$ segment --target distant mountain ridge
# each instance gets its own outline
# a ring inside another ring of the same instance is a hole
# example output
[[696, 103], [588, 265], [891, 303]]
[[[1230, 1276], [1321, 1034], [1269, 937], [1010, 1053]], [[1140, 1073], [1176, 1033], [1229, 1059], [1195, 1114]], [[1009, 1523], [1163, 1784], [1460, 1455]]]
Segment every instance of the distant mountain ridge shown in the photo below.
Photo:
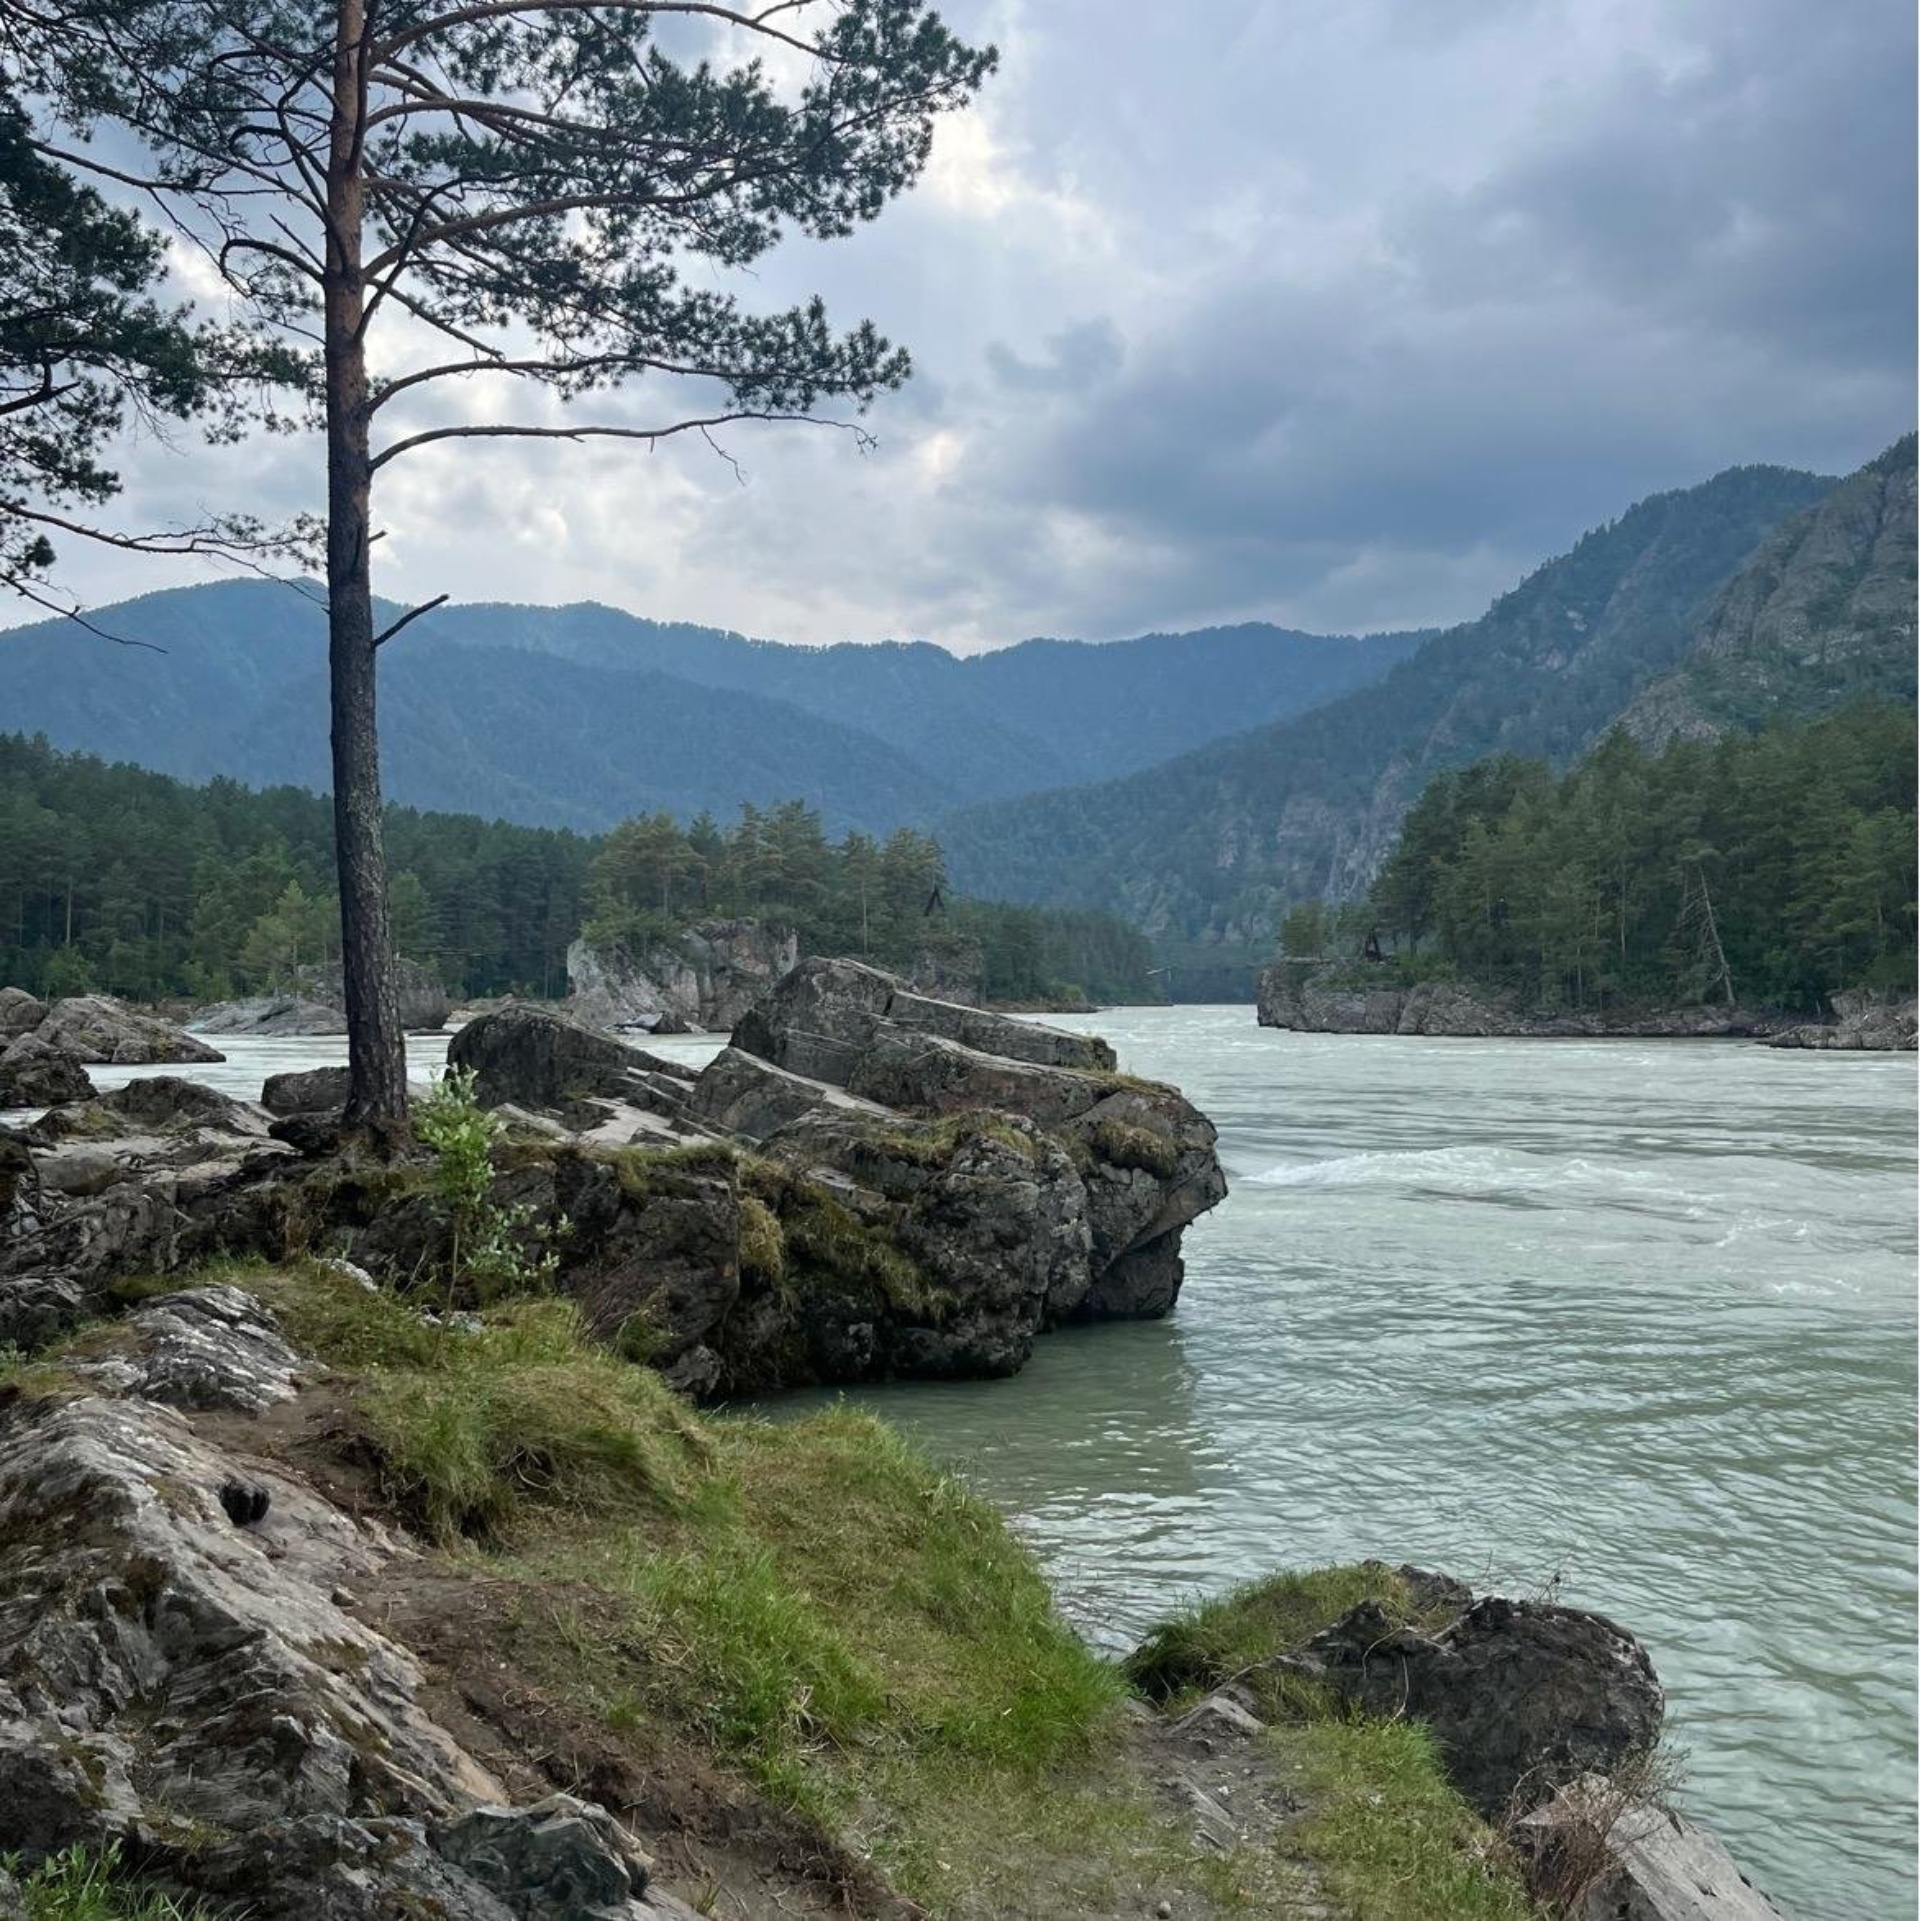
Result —
[[[1102, 644], [1032, 640], [994, 654], [959, 658], [927, 643], [796, 647], [589, 606], [555, 607], [449, 606], [416, 622], [382, 659], [383, 743], [388, 794], [402, 803], [596, 831], [641, 810], [732, 815], [741, 803], [803, 798], [819, 807], [831, 832], [920, 824], [966, 803], [1143, 767], [1260, 717], [1294, 714], [1378, 677], [1417, 646], [1421, 636], [1318, 637], [1260, 624]], [[148, 647], [117, 648], [61, 621], [0, 632], [0, 668], [9, 690], [4, 725], [54, 743], [182, 776], [325, 785], [324, 618], [312, 597], [281, 583], [237, 581], [150, 595], [94, 614], [100, 629]]]
[[1696, 487], [1652, 496], [1543, 566], [1476, 620], [1432, 637], [1380, 681], [1301, 716], [1212, 743], [1145, 772], [1095, 786], [964, 810], [935, 824], [959, 886], [1005, 898], [1108, 908], [1169, 944], [1199, 942], [1252, 954], [1267, 948], [1289, 899], [1359, 895], [1392, 845], [1403, 812], [1436, 771], [1504, 751], [1568, 761], [1615, 722], [1643, 687], [1684, 660], [1715, 597], [1777, 527], [1830, 494], [1834, 480], [1773, 466], [1733, 468]]

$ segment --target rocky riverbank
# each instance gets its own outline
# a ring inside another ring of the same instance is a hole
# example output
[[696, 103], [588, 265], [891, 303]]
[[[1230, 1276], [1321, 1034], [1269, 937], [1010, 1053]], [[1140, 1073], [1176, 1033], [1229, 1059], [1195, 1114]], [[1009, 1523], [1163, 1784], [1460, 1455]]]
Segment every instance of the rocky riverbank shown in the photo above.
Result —
[[454, 1320], [426, 1314], [342, 1264], [307, 1261], [131, 1293], [131, 1311], [69, 1334], [0, 1384], [0, 1851], [42, 1892], [78, 1868], [148, 1896], [171, 1890], [238, 1904], [263, 1921], [384, 1921], [401, 1914], [578, 1921], [841, 1915], [877, 1920], [1271, 1914], [1517, 1921], [1545, 1913], [1762, 1921], [1773, 1914], [1707, 1837], [1637, 1800], [1664, 1705], [1644, 1649], [1602, 1618], [1551, 1605], [1481, 1598], [1448, 1578], [1376, 1564], [1266, 1581], [1162, 1629], [1121, 1669], [1097, 1660], [1060, 1625], [1029, 1562], [997, 1517], [863, 1416], [831, 1412], [790, 1427], [695, 1417], [652, 1374], [593, 1345], [564, 1302], [510, 1300]]
[[839, 1409], [790, 1425], [701, 1416], [687, 1400], [812, 1381], [1007, 1373], [1062, 1322], [1165, 1314], [1179, 1297], [1181, 1232], [1225, 1193], [1210, 1124], [1173, 1088], [1120, 1075], [1106, 1043], [931, 998], [852, 962], [792, 969], [698, 1075], [544, 1008], [506, 1007], [468, 1025], [450, 1051], [493, 1138], [483, 1217], [459, 1212], [433, 1155], [384, 1155], [341, 1130], [342, 1070], [275, 1076], [255, 1105], [165, 1074], [61, 1105], [0, 1147], [0, 1856], [17, 1853], [36, 1921], [66, 1874], [237, 1903], [264, 1921], [388, 1921], [401, 1914], [591, 1921], [696, 1915], [1219, 1920], [1246, 1912], [1486, 1921], [1630, 1912], [1659, 1921], [1761, 1921], [1771, 1914], [1704, 1835], [1644, 1810], [1664, 1703], [1645, 1650], [1608, 1621], [1378, 1564], [1269, 1581], [1164, 1628], [1123, 1668], [1099, 1659], [1062, 1625], [1028, 1556], [993, 1513], [867, 1417]]
[[1257, 1016], [1260, 1025], [1303, 1032], [1472, 1038], [1739, 1039], [1764, 1041], [1772, 1046], [1860, 1049], [1913, 1049], [1916, 1029], [1914, 1002], [1890, 1003], [1863, 996], [1835, 996], [1833, 1022], [1806, 1024], [1778, 1011], [1717, 1004], [1643, 1010], [1579, 1011], [1525, 1008], [1511, 995], [1449, 980], [1405, 981], [1389, 963], [1366, 965], [1281, 959], [1264, 969], [1258, 985]]

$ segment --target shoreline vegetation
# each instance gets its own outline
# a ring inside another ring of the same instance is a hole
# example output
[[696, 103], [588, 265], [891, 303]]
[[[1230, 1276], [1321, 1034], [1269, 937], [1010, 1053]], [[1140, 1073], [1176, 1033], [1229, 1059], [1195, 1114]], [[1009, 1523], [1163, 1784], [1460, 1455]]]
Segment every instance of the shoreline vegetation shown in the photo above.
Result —
[[1261, 978], [1260, 1021], [1315, 1031], [1474, 1035], [1755, 1037], [1798, 1046], [1911, 1047], [1916, 966], [1915, 717], [1911, 707], [1864, 699], [1816, 721], [1710, 740], [1680, 739], [1651, 754], [1620, 730], [1560, 777], [1545, 762], [1504, 755], [1435, 777], [1408, 813], [1397, 845], [1363, 902], [1299, 904], [1282, 923], [1280, 956]]

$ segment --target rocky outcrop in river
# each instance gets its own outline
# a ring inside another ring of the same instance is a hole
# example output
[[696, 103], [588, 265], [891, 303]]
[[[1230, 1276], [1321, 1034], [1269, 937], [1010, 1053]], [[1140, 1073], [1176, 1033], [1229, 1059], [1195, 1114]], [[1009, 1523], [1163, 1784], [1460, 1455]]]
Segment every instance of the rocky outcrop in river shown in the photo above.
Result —
[[[195, 1011], [189, 1023], [194, 1032], [267, 1038], [337, 1035], [346, 1033], [344, 985], [339, 967], [301, 969], [291, 987], [275, 992], [208, 1006]], [[450, 1010], [448, 997], [434, 969], [402, 956], [394, 962], [394, 980], [401, 1025], [407, 1032], [436, 1032], [445, 1026]]]
[[656, 940], [638, 949], [577, 940], [568, 948], [569, 1011], [587, 1023], [605, 1028], [634, 1027], [660, 1033], [731, 1030], [751, 1006], [798, 958], [798, 940], [792, 929], [752, 919], [698, 921], [669, 939]]
[[1451, 981], [1404, 982], [1389, 963], [1357, 967], [1347, 963], [1280, 959], [1263, 971], [1258, 984], [1257, 1017], [1260, 1025], [1305, 1032], [1477, 1038], [1760, 1038], [1777, 1031], [1778, 1015], [1718, 1004], [1639, 1012], [1595, 1012], [1525, 1009], [1512, 996]]
[[[1107, 1043], [915, 994], [894, 978], [854, 963], [813, 961], [794, 969], [699, 1076], [549, 1009], [511, 1006], [468, 1023], [448, 1053], [509, 1129], [496, 1158], [498, 1192], [601, 1334], [703, 1395], [821, 1382], [1008, 1374], [1024, 1363], [1038, 1334], [1070, 1321], [1163, 1316], [1179, 1297], [1182, 1230], [1225, 1194], [1211, 1126], [1175, 1089], [1118, 1075]], [[26, 1133], [13, 1215], [0, 1243], [0, 1341], [10, 1314], [77, 1318], [120, 1273], [173, 1270], [218, 1251], [279, 1256], [313, 1246], [344, 1253], [404, 1287], [448, 1271], [452, 1225], [425, 1163], [371, 1160], [339, 1134], [340, 1070], [273, 1078], [256, 1107], [165, 1076], [55, 1109]]]
[[1796, 1025], [1772, 1037], [1767, 1044], [1775, 1048], [1853, 1051], [1914, 1051], [1920, 1044], [1920, 1010], [1912, 998], [1902, 1000], [1856, 992], [1835, 994], [1832, 998], [1833, 1022]]

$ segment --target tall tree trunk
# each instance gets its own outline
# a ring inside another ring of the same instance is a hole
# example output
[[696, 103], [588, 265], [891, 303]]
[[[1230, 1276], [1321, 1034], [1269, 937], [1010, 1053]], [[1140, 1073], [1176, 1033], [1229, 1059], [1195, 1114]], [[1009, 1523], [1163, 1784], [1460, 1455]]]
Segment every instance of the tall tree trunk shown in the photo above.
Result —
[[406, 1102], [405, 1050], [392, 967], [377, 739], [375, 647], [370, 576], [370, 449], [364, 318], [362, 141], [365, 111], [366, 0], [339, 0], [327, 179], [328, 225], [324, 318], [328, 468], [328, 584], [332, 769], [342, 937], [342, 966], [351, 1081], [346, 1119], [379, 1127], [404, 1126]]

